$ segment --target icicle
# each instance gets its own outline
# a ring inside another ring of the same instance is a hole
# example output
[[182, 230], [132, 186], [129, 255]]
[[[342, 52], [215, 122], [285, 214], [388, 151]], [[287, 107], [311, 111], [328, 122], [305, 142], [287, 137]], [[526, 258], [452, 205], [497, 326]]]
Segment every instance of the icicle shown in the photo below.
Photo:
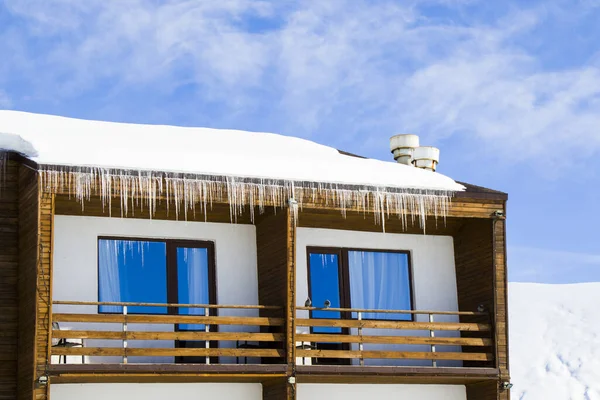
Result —
[[164, 199], [168, 214], [173, 204], [176, 219], [182, 218], [187, 221], [191, 210], [195, 220], [197, 206], [206, 219], [214, 201], [228, 202], [230, 207], [230, 221], [235, 222], [248, 206], [250, 218], [254, 222], [256, 208], [261, 215], [268, 203], [275, 209], [291, 206], [290, 199], [294, 200], [294, 219], [303, 207], [303, 202], [338, 208], [344, 217], [351, 211], [366, 213], [373, 210], [375, 223], [380, 224], [385, 232], [386, 220], [395, 214], [400, 221], [403, 229], [407, 229], [410, 223], [413, 227], [418, 220], [420, 228], [425, 232], [427, 215], [432, 215], [436, 219], [442, 217], [445, 223], [453, 192], [447, 191], [375, 187], [361, 187], [322, 183], [261, 179], [251, 179], [228, 177], [126, 170], [115, 169], [54, 166], [42, 166], [40, 171], [42, 184], [45, 190], [57, 193], [73, 193], [82, 206], [94, 196], [100, 196], [103, 208], [112, 211], [112, 197], [119, 197], [121, 216], [126, 217], [138, 207], [146, 211], [151, 219], [155, 214], [158, 204]]

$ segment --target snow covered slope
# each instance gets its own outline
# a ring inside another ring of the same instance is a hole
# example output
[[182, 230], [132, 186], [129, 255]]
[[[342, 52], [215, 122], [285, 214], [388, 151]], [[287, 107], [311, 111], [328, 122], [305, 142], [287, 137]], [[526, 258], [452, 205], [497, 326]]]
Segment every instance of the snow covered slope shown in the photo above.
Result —
[[600, 400], [600, 283], [587, 283], [563, 285], [531, 284], [527, 283], [511, 283], [509, 287], [510, 333], [510, 357], [512, 382], [514, 386], [512, 390], [512, 398], [518, 400]]

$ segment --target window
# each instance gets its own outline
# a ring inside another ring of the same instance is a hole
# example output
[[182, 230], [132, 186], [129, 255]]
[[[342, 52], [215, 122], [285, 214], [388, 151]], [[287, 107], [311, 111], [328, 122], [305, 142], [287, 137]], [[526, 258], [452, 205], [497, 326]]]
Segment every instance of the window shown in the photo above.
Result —
[[[329, 300], [332, 308], [340, 308], [341, 306], [339, 283], [339, 254], [336, 252], [329, 253], [322, 251], [309, 254], [310, 296], [314, 306], [319, 307]], [[311, 318], [340, 318], [340, 312], [330, 311], [313, 310], [311, 314]], [[313, 327], [313, 333], [341, 333], [341, 328], [329, 327]]]
[[[169, 303], [192, 304], [216, 304], [216, 290], [214, 264], [214, 247], [213, 242], [110, 238], [100, 237], [98, 241], [98, 267], [99, 301], [105, 302]], [[132, 306], [128, 308], [128, 313], [204, 315], [206, 310], [195, 308], [176, 308], [141, 306]], [[100, 313], [122, 313], [122, 306], [109, 306], [103, 305], [98, 307]], [[203, 330], [205, 326], [180, 324], [177, 330]]]
[[[99, 302], [106, 302], [167, 303], [167, 268], [166, 243], [157, 241], [126, 240], [114, 239], [98, 239], [98, 262]], [[132, 313], [155, 313], [162, 314], [167, 312], [166, 307], [149, 307], [137, 306], [127, 309]], [[122, 307], [101, 305], [98, 311], [110, 313], [122, 313]]]
[[[349, 278], [350, 282], [350, 294], [351, 308], [387, 310], [412, 310], [410, 273], [408, 253], [402, 252], [372, 251], [357, 251], [353, 250], [347, 252]], [[363, 313], [363, 319], [378, 319], [411, 320], [412, 314], [380, 313]]]
[[[313, 247], [308, 249], [309, 291], [313, 306], [322, 307], [327, 299], [333, 307], [388, 310], [411, 310], [413, 306], [412, 302], [410, 258], [409, 252], [402, 251], [349, 249], [341, 248], [323, 248]], [[412, 314], [407, 314], [374, 312], [362, 314], [362, 319], [412, 320]], [[340, 312], [314, 310], [311, 314], [311, 318], [341, 318]], [[341, 333], [340, 328], [326, 328], [318, 327], [318, 333]], [[351, 317], [356, 318], [356, 312]]]

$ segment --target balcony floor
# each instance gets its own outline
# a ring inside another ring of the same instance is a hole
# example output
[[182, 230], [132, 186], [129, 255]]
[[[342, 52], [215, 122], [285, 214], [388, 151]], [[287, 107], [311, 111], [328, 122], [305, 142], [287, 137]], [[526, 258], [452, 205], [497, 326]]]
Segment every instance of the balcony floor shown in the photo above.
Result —
[[215, 364], [209, 365], [203, 364], [131, 364], [53, 364], [48, 367], [48, 373], [52, 383], [114, 382], [134, 382], [138, 383], [145, 382], [266, 382], [270, 380], [285, 377], [288, 365], [282, 364]]
[[395, 366], [344, 366], [315, 365], [311, 366], [296, 366], [297, 383], [400, 383], [423, 384], [468, 384], [499, 379], [499, 371], [495, 368], [446, 367], [417, 367]]
[[[48, 373], [52, 383], [117, 382], [265, 382], [286, 377], [287, 365], [281, 364], [266, 365], [262, 364], [235, 364], [229, 365], [181, 364], [54, 364], [49, 366]], [[297, 383], [400, 383], [423, 384], [468, 384], [499, 379], [498, 368], [485, 368], [415, 367], [357, 366], [339, 366], [313, 365], [313, 366], [296, 366]]]

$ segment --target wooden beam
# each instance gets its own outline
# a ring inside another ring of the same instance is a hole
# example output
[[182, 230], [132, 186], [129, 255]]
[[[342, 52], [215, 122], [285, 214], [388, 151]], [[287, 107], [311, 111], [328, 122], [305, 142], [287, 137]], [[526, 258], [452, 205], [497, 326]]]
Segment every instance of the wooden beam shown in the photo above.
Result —
[[130, 331], [125, 332], [121, 331], [100, 331], [78, 330], [53, 330], [53, 338], [60, 339], [97, 339], [120, 340], [177, 340], [218, 341], [243, 341], [274, 342], [283, 341], [285, 336], [281, 333], [254, 333], [232, 332], [198, 332], [200, 331], [186, 332], [182, 331], [176, 332], [152, 332]]
[[53, 355], [81, 356], [152, 356], [156, 357], [163, 356], [179, 356], [218, 357], [222, 356], [241, 357], [284, 357], [285, 351], [281, 349], [259, 349], [233, 348], [229, 349], [225, 348], [119, 348], [77, 347], [55, 347], [51, 350]]
[[78, 323], [82, 322], [95, 323], [125, 323], [166, 324], [197, 324], [220, 325], [262, 326], [281, 326], [284, 322], [283, 318], [260, 317], [241, 317], [207, 316], [175, 315], [133, 315], [111, 314], [73, 314], [57, 313], [52, 315], [55, 322], [65, 322]]
[[413, 359], [436, 360], [459, 360], [482, 361], [489, 361], [493, 359], [492, 354], [486, 353], [473, 353], [451, 352], [412, 352], [390, 351], [354, 351], [332, 350], [299, 350], [296, 351], [297, 357], [316, 358], [321, 358], [366, 359]]

